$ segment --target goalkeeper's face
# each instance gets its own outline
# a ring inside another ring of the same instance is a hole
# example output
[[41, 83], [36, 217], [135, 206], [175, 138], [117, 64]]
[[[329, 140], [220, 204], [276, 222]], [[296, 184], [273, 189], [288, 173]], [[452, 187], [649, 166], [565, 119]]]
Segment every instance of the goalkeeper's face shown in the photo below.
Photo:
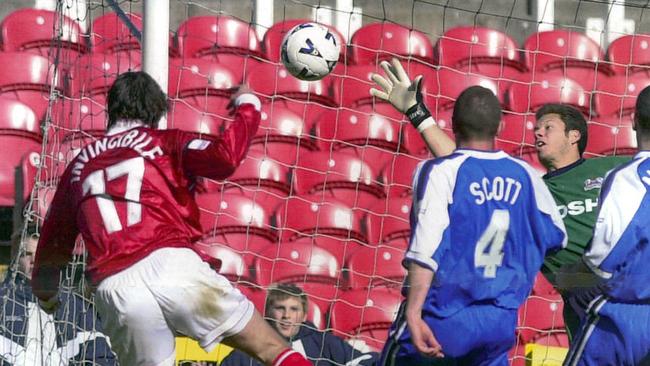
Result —
[[568, 163], [566, 160], [570, 157], [576, 155], [578, 148], [573, 134], [566, 131], [566, 126], [558, 114], [552, 113], [543, 116], [536, 122], [535, 129], [535, 145], [540, 162], [551, 170], [560, 168]]
[[271, 318], [271, 324], [282, 336], [288, 339], [291, 338], [297, 334], [300, 328], [302, 322], [306, 321], [306, 314], [299, 298], [294, 297], [290, 297], [283, 300], [276, 301], [270, 304], [270, 309], [267, 310], [267, 316]]

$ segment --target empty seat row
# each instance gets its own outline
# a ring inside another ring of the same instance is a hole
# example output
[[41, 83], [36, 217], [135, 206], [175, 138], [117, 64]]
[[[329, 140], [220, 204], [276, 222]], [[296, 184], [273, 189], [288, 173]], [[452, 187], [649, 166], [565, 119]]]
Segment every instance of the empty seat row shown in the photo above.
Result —
[[[363, 106], [383, 104], [369, 95], [369, 89], [375, 85], [369, 78], [372, 73], [381, 72], [379, 66], [369, 65], [343, 66], [321, 81], [312, 82], [301, 81], [291, 76], [281, 64], [255, 61], [251, 57], [239, 56], [239, 63], [225, 64], [203, 59], [177, 58], [170, 59], [168, 90], [170, 97], [183, 99], [200, 110], [223, 115], [232, 88], [244, 81], [263, 99], [292, 110], [305, 120], [309, 128], [326, 118], [330, 119], [339, 113], [340, 108], [357, 110]], [[431, 110], [450, 111], [458, 95], [469, 86], [480, 85], [491, 89], [499, 98], [505, 110], [519, 113], [534, 112], [545, 103], [558, 102], [569, 104], [581, 110], [585, 115], [602, 118], [628, 116], [633, 112], [635, 98], [650, 82], [650, 74], [638, 73], [628, 76], [606, 76], [592, 72], [582, 80], [578, 78], [579, 74], [562, 72], [557, 70], [512, 74], [507, 78], [469, 73], [447, 68], [436, 69], [416, 64], [408, 64], [412, 74], [425, 75], [422, 90]], [[17, 52], [0, 52], [0, 61], [4, 66], [0, 73], [0, 94], [10, 96], [29, 105], [41, 120], [46, 114], [50, 91], [73, 98], [93, 98], [101, 102], [119, 73], [140, 69], [140, 58], [121, 55], [89, 54], [81, 57], [65, 71], [58, 70], [42, 56]], [[383, 113], [399, 121], [403, 117], [384, 107]]]
[[[379, 22], [365, 25], [352, 35], [348, 51], [344, 49], [341, 58], [351, 64], [365, 64], [395, 56], [411, 57], [433, 64], [473, 70], [477, 68], [486, 71], [491, 69], [544, 70], [559, 68], [591, 68], [609, 74], [645, 70], [650, 60], [647, 44], [650, 35], [626, 35], [612, 42], [605, 54], [598, 44], [583, 33], [567, 30], [544, 31], [531, 34], [520, 47], [510, 36], [498, 30], [475, 26], [455, 27], [444, 32], [433, 46], [428, 35], [420, 31], [390, 22]], [[0, 25], [3, 49], [7, 51], [34, 50], [46, 55], [54, 45], [78, 53], [85, 53], [92, 49], [97, 52], [117, 53], [140, 49], [137, 33], [142, 31], [142, 18], [140, 14], [130, 13], [124, 14], [135, 30], [129, 28], [117, 14], [110, 12], [95, 18], [88, 35], [84, 34], [79, 25], [67, 16], [59, 26], [59, 16], [54, 12], [29, 8], [14, 11], [6, 16]], [[170, 54], [188, 57], [210, 57], [221, 54], [246, 54], [278, 61], [281, 41], [286, 32], [297, 24], [310, 21], [306, 19], [293, 19], [277, 22], [267, 30], [261, 43], [252, 25], [229, 15], [191, 17], [181, 23], [174, 35], [170, 31]], [[54, 40], [55, 25], [62, 27], [60, 42]], [[330, 27], [343, 44], [343, 38], [339, 32]]]

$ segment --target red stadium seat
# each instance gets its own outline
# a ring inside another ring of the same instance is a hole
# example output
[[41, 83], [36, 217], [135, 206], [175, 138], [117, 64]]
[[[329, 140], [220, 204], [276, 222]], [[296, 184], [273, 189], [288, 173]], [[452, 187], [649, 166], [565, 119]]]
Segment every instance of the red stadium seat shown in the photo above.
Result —
[[532, 70], [547, 71], [553, 69], [564, 69], [568, 68], [572, 69], [572, 73], [577, 69], [581, 68], [593, 70], [597, 69], [604, 72], [612, 73], [603, 62], [604, 58], [604, 53], [598, 44], [586, 35], [578, 32], [563, 30], [554, 30], [552, 31], [544, 31], [535, 33], [527, 38], [524, 44], [524, 53], [526, 65]]
[[[32, 166], [38, 165], [41, 148], [41, 143], [40, 138], [30, 137], [18, 134], [8, 134], [2, 133], [0, 136], [0, 145], [3, 151], [0, 161], [0, 206], [14, 206], [16, 194], [15, 179], [15, 169], [25, 163]], [[29, 187], [33, 186], [33, 181], [31, 182], [25, 182]]]
[[513, 113], [507, 112], [503, 114], [502, 120], [503, 126], [498, 135], [497, 140], [499, 143], [499, 148], [505, 151], [516, 155], [522, 149], [532, 149], [535, 141], [534, 131], [535, 125], [535, 115], [531, 113]]
[[14, 134], [30, 136], [37, 138], [41, 135], [40, 124], [34, 112], [30, 107], [19, 101], [4, 96], [0, 96], [0, 134]]
[[86, 55], [80, 58], [76, 64], [72, 66], [70, 70], [71, 86], [71, 96], [92, 95], [106, 95], [108, 91], [119, 74], [129, 71], [137, 71], [141, 70], [141, 60], [138, 53], [130, 54], [105, 54], [96, 53]]
[[556, 73], [539, 73], [534, 71], [530, 74], [523, 74], [521, 80], [512, 83], [508, 92], [508, 97], [510, 110], [520, 113], [534, 112], [546, 103], [561, 103], [568, 104], [580, 110], [587, 116], [591, 113], [591, 97], [589, 91], [572, 79]]
[[[88, 49], [86, 44], [87, 40], [80, 27], [74, 20], [52, 11], [30, 8], [24, 8], [16, 10], [5, 16], [0, 26], [3, 46], [4, 51], [34, 51], [44, 56], [56, 48], [61, 48], [66, 52], [73, 52], [63, 57], [65, 59], [73, 59], [80, 53], [85, 53]], [[60, 33], [60, 40], [55, 34]]]
[[[303, 23], [310, 23], [314, 21], [307, 19], [289, 19], [274, 23], [265, 33], [262, 42], [262, 46], [265, 58], [273, 62], [280, 62], [280, 51], [282, 42], [287, 32], [293, 28], [293, 27]], [[337, 38], [341, 45], [340, 61], [345, 60], [346, 47], [344, 38], [336, 28], [323, 24], [321, 24], [329, 29]]]
[[321, 194], [305, 196], [292, 196], [279, 206], [276, 215], [276, 221], [280, 230], [281, 241], [293, 240], [314, 234], [325, 235], [358, 240], [366, 243], [366, 235], [362, 227], [362, 218], [360, 212], [332, 198], [326, 198]]
[[429, 63], [433, 63], [433, 47], [427, 35], [419, 31], [408, 28], [398, 24], [382, 22], [368, 24], [357, 30], [352, 36], [350, 42], [350, 62], [354, 64], [377, 64], [379, 60], [389, 59], [396, 56], [401, 56], [404, 58], [414, 58], [422, 60]]
[[406, 197], [400, 198], [394, 197], [384, 201], [378, 201], [369, 211], [366, 217], [370, 243], [377, 244], [401, 238], [409, 238], [411, 229], [409, 222], [409, 218], [412, 198]]
[[275, 282], [293, 283], [314, 282], [335, 285], [339, 282], [340, 270], [340, 264], [332, 254], [321, 248], [308, 244], [289, 242], [282, 242], [276, 246], [268, 247], [260, 253], [255, 263], [255, 269], [258, 285], [267, 286]]
[[346, 266], [348, 270], [349, 284], [350, 288], [376, 288], [377, 286], [396, 287], [402, 286], [405, 277], [407, 273], [405, 268], [401, 265], [404, 257], [404, 251], [394, 248], [381, 245], [377, 247], [368, 247], [360, 248], [350, 256]]
[[204, 232], [209, 237], [217, 234], [242, 233], [259, 236], [274, 241], [276, 238], [276, 234], [271, 223], [271, 214], [262, 202], [256, 202], [251, 199], [238, 194], [224, 193], [204, 193], [196, 195], [196, 200], [200, 210], [200, 221]]
[[439, 86], [439, 93], [438, 108], [445, 110], [452, 110], [457, 97], [468, 87], [478, 85], [490, 89], [499, 99], [503, 105], [506, 105], [504, 97], [507, 90], [510, 84], [510, 81], [493, 78], [476, 74], [473, 74], [446, 68], [439, 70], [437, 82]]
[[61, 129], [61, 137], [71, 133], [87, 132], [93, 134], [103, 133], [106, 129], [108, 120], [103, 96], [98, 95], [93, 99], [83, 97], [79, 99], [68, 99], [58, 100], [53, 104], [52, 111], [52, 122]]
[[[94, 52], [99, 53], [115, 53], [128, 52], [132, 50], [142, 50], [141, 44], [138, 39], [120, 17], [115, 12], [110, 12], [93, 19], [90, 37], [90, 41]], [[142, 15], [135, 13], [126, 13], [126, 15], [138, 31], [142, 32], [143, 26]], [[170, 31], [169, 44], [169, 55], [173, 57], [178, 56], [178, 51], [176, 50], [173, 35]]]
[[219, 260], [220, 264], [218, 272], [232, 282], [239, 283], [243, 282], [252, 283], [253, 279], [251, 275], [249, 267], [241, 254], [235, 250], [226, 246], [214, 244], [209, 244], [198, 242], [195, 247], [210, 257]]
[[338, 263], [345, 263], [348, 257], [357, 250], [365, 246], [365, 243], [352, 239], [343, 239], [338, 237], [326, 236], [312, 236], [300, 238], [294, 241], [295, 243], [299, 243], [316, 246], [324, 249], [331, 253], [337, 259]]
[[203, 57], [203, 59], [206, 59], [228, 68], [233, 74], [237, 83], [236, 84], [241, 84], [244, 79], [245, 81], [251, 72], [265, 63], [258, 58], [250, 55], [230, 54], [224, 54], [221, 53]]
[[239, 254], [245, 262], [247, 268], [252, 268], [256, 259], [259, 255], [259, 253], [268, 247], [277, 245], [274, 240], [264, 237], [243, 232], [227, 232], [225, 233], [219, 233], [212, 235], [204, 236], [200, 241], [203, 245], [212, 246], [221, 246], [230, 248]]
[[598, 112], [600, 116], [625, 116], [630, 115], [634, 112], [637, 95], [647, 86], [650, 85], [650, 75], [643, 73], [637, 73], [630, 75], [617, 75], [607, 78], [601, 78], [594, 92], [594, 97]]
[[330, 324], [335, 334], [347, 338], [359, 338], [375, 350], [381, 350], [388, 336], [388, 330], [396, 317], [402, 298], [398, 290], [373, 288], [371, 289], [355, 289], [344, 292], [337, 301], [333, 303], [330, 315]]
[[418, 164], [424, 159], [412, 156], [399, 154], [394, 160], [386, 162], [380, 173], [380, 177], [386, 186], [387, 195], [393, 199], [393, 197], [406, 197], [410, 198], [412, 193], [412, 188], [413, 176]]
[[278, 205], [293, 191], [292, 186], [290, 168], [286, 165], [279, 162], [264, 153], [262, 148], [258, 145], [254, 145], [249, 151], [246, 158], [242, 162], [233, 175], [226, 180], [222, 188], [224, 192], [238, 192], [256, 201], [268, 201], [274, 208]]
[[76, 156], [84, 146], [94, 141], [98, 137], [104, 135], [98, 131], [89, 131], [89, 132], [74, 130], [69, 130], [60, 132], [60, 137], [56, 135], [54, 140], [48, 140], [48, 144], [44, 158], [44, 165], [51, 174], [55, 177], [60, 177], [63, 173], [68, 165]]
[[565, 327], [563, 315], [563, 304], [561, 296], [558, 294], [553, 295], [547, 294], [542, 297], [536, 296], [532, 296], [519, 308], [519, 325], [517, 329], [519, 336], [523, 343], [533, 343], [537, 339], [545, 335], [565, 332]]
[[322, 283], [309, 281], [300, 283], [300, 286], [307, 295], [308, 295], [309, 301], [315, 303], [323, 312], [327, 313], [330, 309], [332, 303], [338, 300], [341, 295], [345, 290], [345, 286], [341, 284]]
[[265, 154], [271, 158], [287, 166], [293, 166], [296, 162], [299, 155], [304, 151], [308, 151], [317, 150], [317, 145], [313, 142], [309, 136], [309, 129], [306, 125], [302, 117], [279, 102], [263, 103], [262, 105], [260, 126], [252, 142], [252, 146], [259, 146], [264, 148]]
[[[376, 147], [376, 149], [365, 148], [365, 152], [371, 153], [374, 149], [384, 151], [392, 155], [398, 152], [405, 152], [400, 142], [400, 130], [405, 123], [401, 122], [401, 116], [393, 114], [398, 118], [392, 119], [383, 114], [376, 112], [372, 105], [363, 105], [354, 110], [346, 109], [328, 111], [322, 115], [316, 124], [316, 135], [322, 150], [327, 151], [353, 147], [359, 149], [369, 146]], [[371, 160], [375, 157], [367, 157]]]
[[634, 34], [622, 36], [610, 43], [607, 50], [607, 59], [611, 62], [611, 66], [615, 73], [621, 75], [628, 73], [635, 73], [641, 71], [647, 71], [650, 66], [650, 35], [646, 34]]
[[[344, 152], [316, 151], [301, 155], [294, 171], [294, 176], [297, 189], [300, 194], [307, 194], [322, 195], [324, 191], [327, 196], [332, 195], [352, 207], [369, 207], [378, 198], [384, 197], [383, 189], [376, 181], [379, 172], [374, 172], [370, 166], [354, 155]], [[338, 196], [337, 192], [346, 190], [350, 191], [350, 196], [344, 195]], [[344, 197], [351, 200], [343, 200]]]
[[218, 16], [200, 16], [190, 17], [180, 25], [177, 31], [179, 52], [185, 57], [199, 57], [221, 53], [248, 54], [257, 56], [261, 56], [260, 44], [254, 29], [250, 24], [229, 16], [222, 15]]
[[510, 68], [518, 72], [525, 71], [525, 66], [520, 60], [518, 46], [516, 42], [506, 34], [494, 29], [471, 26], [459, 26], [446, 31], [436, 44], [434, 50], [439, 65], [446, 66], [461, 70], [471, 71], [481, 74], [487, 73], [493, 76], [497, 76], [508, 72], [503, 69]]
[[220, 118], [210, 113], [202, 112], [195, 106], [190, 105], [184, 100], [176, 100], [170, 107], [167, 119], [167, 127], [171, 129], [174, 128], [190, 132], [194, 132], [216, 136], [220, 135], [221, 129], [225, 122]]
[[632, 155], [636, 153], [637, 147], [636, 135], [631, 125], [623, 125], [616, 127], [593, 122], [588, 122], [588, 133], [589, 137], [585, 153], [589, 153], [597, 155]]
[[247, 81], [250, 87], [262, 98], [269, 99], [273, 97], [282, 96], [291, 99], [299, 100], [318, 103], [328, 106], [334, 106], [335, 104], [330, 94], [330, 82], [326, 79], [314, 81], [306, 81], [295, 78], [286, 70], [282, 64], [262, 63], [248, 75]]
[[39, 121], [44, 118], [47, 110], [50, 92], [52, 87], [58, 92], [64, 94], [64, 88], [60, 79], [54, 72], [54, 68], [47, 58], [32, 53], [18, 52], [0, 52], [0, 63], [3, 67], [0, 71], [0, 95], [18, 100], [29, 106], [34, 112]]
[[170, 97], [179, 98], [200, 97], [215, 97], [228, 98], [232, 92], [231, 88], [235, 87], [238, 83], [235, 74], [228, 68], [222, 65], [208, 60], [189, 58], [171, 59], [169, 66], [169, 84], [168, 91]]

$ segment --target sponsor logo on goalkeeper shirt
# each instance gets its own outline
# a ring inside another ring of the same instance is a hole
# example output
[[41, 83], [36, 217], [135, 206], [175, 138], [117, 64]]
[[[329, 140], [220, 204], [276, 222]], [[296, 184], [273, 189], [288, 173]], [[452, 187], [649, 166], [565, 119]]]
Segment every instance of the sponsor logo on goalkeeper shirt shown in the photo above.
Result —
[[584, 191], [588, 191], [594, 189], [600, 189], [602, 185], [603, 179], [604, 181], [603, 177], [597, 177], [597, 178], [585, 180], [584, 185]]
[[598, 200], [589, 198], [590, 199], [572, 201], [565, 205], [559, 205], [558, 209], [562, 218], [566, 217], [568, 215], [572, 216], [576, 216], [594, 211], [597, 207], [598, 203]]

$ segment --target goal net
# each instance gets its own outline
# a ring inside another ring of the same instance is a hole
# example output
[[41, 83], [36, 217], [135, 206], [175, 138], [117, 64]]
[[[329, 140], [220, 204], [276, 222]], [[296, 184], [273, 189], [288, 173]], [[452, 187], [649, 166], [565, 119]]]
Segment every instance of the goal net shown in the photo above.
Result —
[[[629, 154], [637, 148], [630, 121], [637, 93], [650, 83], [646, 67], [650, 60], [643, 20], [646, 8], [637, 1], [519, 0], [479, 1], [288, 0], [258, 1], [170, 0], [169, 61], [167, 126], [217, 136], [233, 121], [226, 108], [234, 87], [245, 81], [262, 101], [262, 124], [241, 167], [226, 181], [201, 180], [196, 189], [204, 235], [198, 246], [222, 262], [221, 272], [247, 295], [264, 314], [265, 292], [273, 283], [294, 283], [309, 295], [308, 325], [341, 336], [359, 349], [381, 351], [402, 298], [399, 291], [406, 272], [400, 264], [410, 236], [409, 216], [412, 172], [420, 161], [432, 157], [418, 132], [392, 107], [369, 95], [370, 73], [381, 72], [379, 61], [399, 57], [410, 76], [423, 75], [423, 95], [439, 126], [452, 137], [451, 114], [456, 97], [468, 86], [479, 85], [492, 89], [502, 103], [504, 128], [497, 140], [497, 147], [529, 162], [543, 174], [534, 146], [535, 111], [547, 103], [566, 103], [579, 109], [588, 120], [589, 141], [584, 156], [589, 157]], [[0, 360], [17, 365], [84, 362], [82, 356], [99, 347], [93, 322], [78, 325], [78, 320], [93, 312], [93, 296], [84, 290], [84, 241], [78, 240], [73, 261], [63, 277], [63, 289], [80, 300], [80, 307], [70, 306], [60, 322], [39, 312], [41, 323], [33, 323], [33, 298], [22, 298], [29, 238], [36, 236], [63, 169], [81, 147], [101, 135], [106, 127], [105, 94], [118, 73], [142, 68], [143, 1], [51, 0], [26, 3], [18, 0], [1, 4], [3, 48], [0, 57], [0, 146], [4, 149], [0, 185], [4, 249], [12, 246], [2, 297]], [[529, 298], [520, 309], [516, 343], [509, 356], [513, 365], [560, 365], [569, 344], [562, 314], [564, 305], [558, 292], [540, 274]], [[306, 82], [290, 76], [280, 61], [281, 40], [291, 27], [307, 21], [327, 25], [342, 44], [340, 58], [332, 73], [320, 81]], [[195, 345], [178, 338], [177, 361], [217, 363], [229, 350], [203, 354]]]

